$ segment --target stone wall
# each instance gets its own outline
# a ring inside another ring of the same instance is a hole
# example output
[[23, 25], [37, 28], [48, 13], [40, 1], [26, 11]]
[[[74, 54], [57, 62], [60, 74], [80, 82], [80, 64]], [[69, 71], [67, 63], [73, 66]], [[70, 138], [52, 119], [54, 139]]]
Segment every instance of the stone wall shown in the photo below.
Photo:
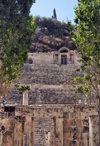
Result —
[[[68, 104], [77, 102], [76, 98], [72, 98], [74, 97], [74, 92], [69, 91], [72, 87], [71, 82], [71, 78], [76, 76], [80, 75], [76, 70], [77, 67], [78, 69], [78, 65], [70, 65], [72, 64], [62, 66], [53, 64], [51, 65], [45, 65], [41, 64], [39, 65], [33, 64], [31, 65], [25, 65], [23, 66], [22, 77], [19, 78], [18, 82], [16, 81], [13, 82], [16, 84], [24, 85], [28, 85], [30, 86], [30, 90], [28, 94], [29, 98], [29, 104], [65, 104], [69, 103]], [[16, 90], [13, 85], [8, 92], [7, 96], [5, 99], [6, 103], [14, 104], [14, 103], [18, 104], [22, 104], [22, 95], [19, 95], [17, 90]], [[79, 95], [82, 96], [80, 97], [84, 99], [83, 95]], [[81, 74], [82, 77], [84, 75], [82, 74]]]
[[[69, 50], [68, 48], [64, 47], [63, 47], [59, 49], [59, 51], [50, 52], [46, 53], [28, 53], [28, 56], [27, 63], [34, 64], [61, 64], [61, 55], [66, 55], [67, 59], [67, 64], [75, 64], [79, 63], [76, 61], [81, 58], [80, 57], [76, 50], [72, 51], [74, 50]], [[61, 51], [63, 50], [65, 51], [63, 52], [59, 52]], [[67, 49], [68, 51], [69, 52], [65, 52]], [[70, 55], [72, 55], [71, 57], [70, 59]], [[31, 63], [30, 61], [31, 59]]]
[[94, 106], [82, 106], [76, 105], [78, 106], [72, 105], [63, 105], [59, 104], [61, 105], [53, 105], [23, 106], [9, 107], [9, 106], [4, 109], [0, 106], [0, 146], [51, 146], [98, 146], [98, 118], [96, 110]]
[[32, 58], [33, 64], [52, 64], [53, 62], [53, 53], [29, 53], [28, 55], [28, 59], [27, 62], [30, 58], [31, 60]]
[[[72, 87], [71, 82], [71, 78], [73, 77], [80, 76], [78, 75], [84, 76], [75, 70], [80, 67], [80, 63], [76, 61], [81, 57], [76, 53], [78, 52], [67, 49], [69, 48], [62, 47], [58, 52], [46, 53], [29, 53], [28, 59], [29, 58], [33, 60], [33, 64], [25, 63], [25, 64], [21, 73], [22, 75], [23, 76], [18, 78], [20, 79], [17, 81], [16, 80], [12, 83], [14, 83], [9, 90], [5, 99], [6, 104], [22, 104], [22, 95], [20, 95], [14, 86], [14, 84], [24, 85], [28, 85], [30, 86], [30, 90], [28, 94], [29, 100], [28, 98], [29, 105], [32, 104], [68, 104], [77, 103], [75, 102], [79, 101], [74, 98], [74, 92], [69, 91]], [[61, 65], [61, 54], [65, 54], [63, 53], [67, 54], [68, 57], [68, 64], [64, 65]], [[69, 60], [70, 53], [72, 53], [74, 56], [74, 61], [71, 65], [71, 63]], [[53, 60], [54, 55], [58, 55], [58, 64]], [[69, 52], [62, 52], [62, 53], [59, 51], [64, 51], [65, 48], [65, 51], [69, 50], [68, 51]], [[83, 95], [79, 95], [83, 98], [83, 102], [84, 100]]]
[[39, 84], [54, 85], [58, 85], [62, 84], [67, 83], [67, 84], [71, 82], [71, 77], [74, 77], [80, 75], [80, 73], [75, 70], [80, 66], [78, 65], [71, 65], [73, 64], [65, 65], [57, 65], [53, 64], [51, 65], [47, 64], [49, 65], [38, 64], [38, 65], [33, 64], [31, 65], [24, 65], [23, 67], [22, 76], [19, 80], [18, 82], [22, 84], [35, 84], [33, 83]]

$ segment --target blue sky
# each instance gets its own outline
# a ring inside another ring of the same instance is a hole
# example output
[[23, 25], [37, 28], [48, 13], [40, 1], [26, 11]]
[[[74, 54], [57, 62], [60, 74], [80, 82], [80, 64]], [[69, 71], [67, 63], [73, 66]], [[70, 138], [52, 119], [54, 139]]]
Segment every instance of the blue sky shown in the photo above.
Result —
[[75, 15], [73, 7], [76, 5], [77, 5], [77, 0], [36, 0], [36, 3], [34, 3], [31, 9], [31, 13], [30, 14], [34, 16], [39, 15], [42, 17], [44, 16], [48, 18], [48, 17], [51, 18], [53, 14], [53, 10], [54, 8], [56, 9], [57, 19], [62, 22], [62, 21], [67, 22], [67, 17], [69, 21], [70, 19], [73, 24], [74, 22], [73, 20]]

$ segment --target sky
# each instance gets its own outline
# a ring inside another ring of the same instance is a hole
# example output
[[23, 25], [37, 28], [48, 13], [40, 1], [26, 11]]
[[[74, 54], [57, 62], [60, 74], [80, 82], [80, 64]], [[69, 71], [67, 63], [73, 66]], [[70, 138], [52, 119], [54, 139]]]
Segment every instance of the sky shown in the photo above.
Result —
[[67, 23], [68, 21], [68, 20], [72, 22], [72, 24], [74, 24], [74, 20], [73, 20], [75, 15], [73, 7], [76, 5], [77, 5], [77, 0], [36, 0], [36, 1], [33, 5], [31, 9], [31, 13], [30, 14], [34, 16], [32, 17], [39, 15], [42, 17], [46, 17], [49, 18], [47, 17], [51, 18], [52, 17], [54, 8], [56, 9], [57, 19], [58, 20], [62, 22], [63, 21]]

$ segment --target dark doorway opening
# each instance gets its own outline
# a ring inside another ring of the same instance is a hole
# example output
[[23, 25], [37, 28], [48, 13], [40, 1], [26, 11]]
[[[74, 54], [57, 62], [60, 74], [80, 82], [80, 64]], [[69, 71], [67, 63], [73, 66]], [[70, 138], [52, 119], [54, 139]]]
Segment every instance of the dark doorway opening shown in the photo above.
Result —
[[33, 64], [33, 60], [31, 59], [29, 59], [29, 64]]
[[61, 55], [61, 64], [67, 64], [67, 55]]

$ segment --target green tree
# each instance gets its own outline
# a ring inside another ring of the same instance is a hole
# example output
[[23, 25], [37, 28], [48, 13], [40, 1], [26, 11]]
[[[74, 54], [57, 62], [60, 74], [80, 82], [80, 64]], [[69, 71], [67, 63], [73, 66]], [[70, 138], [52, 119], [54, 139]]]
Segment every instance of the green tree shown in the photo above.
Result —
[[99, 146], [100, 146], [100, 96], [99, 92], [100, 78], [100, 9], [99, 0], [78, 0], [78, 6], [75, 7], [75, 15], [76, 13], [75, 21], [77, 25], [77, 32], [78, 33], [74, 34], [74, 41], [76, 44], [78, 49], [77, 50], [81, 55], [81, 59], [79, 60], [82, 64], [81, 63], [81, 67], [76, 70], [84, 73], [84, 75], [83, 77], [79, 77], [79, 76], [72, 79], [72, 83], [76, 85], [76, 93], [83, 93], [86, 100], [91, 100], [89, 99], [90, 95], [89, 94], [91, 90], [91, 93], [92, 97], [96, 103], [97, 111], [98, 109], [99, 125]]
[[54, 7], [53, 14], [54, 14], [54, 18], [58, 19], [57, 18], [56, 11]]
[[32, 40], [32, 35], [34, 34], [36, 27], [36, 25], [32, 16], [29, 15], [31, 6], [32, 6], [33, 2], [36, 2], [33, 0], [0, 0], [0, 96], [5, 97], [9, 87], [14, 79], [19, 75], [21, 75], [19, 73], [22, 69], [22, 67], [27, 58], [29, 49], [30, 49]]
[[57, 18], [57, 17], [55, 8], [54, 7], [53, 14], [52, 18], [58, 19]]

